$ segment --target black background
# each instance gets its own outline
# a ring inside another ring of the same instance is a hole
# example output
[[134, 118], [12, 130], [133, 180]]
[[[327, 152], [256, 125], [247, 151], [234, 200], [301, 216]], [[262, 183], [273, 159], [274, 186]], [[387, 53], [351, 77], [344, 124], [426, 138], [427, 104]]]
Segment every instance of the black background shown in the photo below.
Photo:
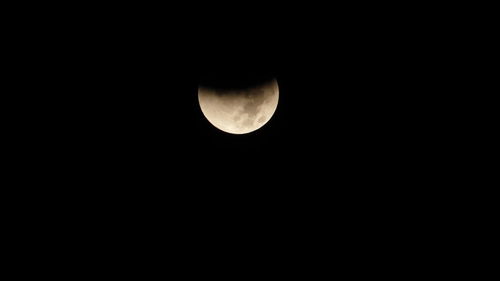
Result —
[[[276, 179], [278, 187], [294, 176], [304, 180], [303, 185], [324, 184], [356, 180], [369, 182], [370, 177], [393, 179], [397, 176], [391, 169], [402, 169], [401, 161], [408, 160], [418, 149], [418, 121], [425, 118], [425, 113], [415, 114], [421, 101], [427, 99], [421, 88], [426, 74], [421, 62], [419, 50], [406, 34], [412, 33], [410, 25], [399, 25], [396, 17], [388, 19], [381, 14], [352, 7], [339, 14], [322, 13], [304, 18], [295, 13], [279, 13], [275, 8], [265, 12], [256, 6], [243, 9], [241, 13], [222, 10], [212, 13], [193, 14], [184, 21], [177, 18], [154, 14], [107, 12], [98, 20], [88, 20], [66, 29], [58, 46], [58, 61], [53, 79], [58, 81], [54, 104], [69, 115], [69, 119], [61, 118], [62, 125], [75, 135], [68, 134], [85, 156], [92, 157], [98, 166], [110, 161], [113, 170], [130, 169], [164, 171], [172, 176], [204, 174], [216, 182], [219, 178], [228, 185], [250, 182], [261, 184], [264, 178]], [[207, 122], [200, 110], [197, 99], [197, 88], [202, 81], [220, 85], [245, 84], [249, 81], [277, 78], [280, 89], [280, 100], [278, 110], [270, 122], [260, 130], [248, 135], [236, 136], [220, 132]]]
[[[429, 199], [425, 174], [435, 173], [436, 158], [428, 158], [429, 144], [435, 140], [422, 130], [438, 130], [437, 126], [429, 127], [429, 105], [435, 102], [431, 71], [426, 50], [433, 47], [420, 40], [411, 9], [402, 6], [398, 12], [379, 6], [284, 7], [252, 4], [244, 7], [199, 7], [179, 10], [161, 5], [156, 7], [121, 6], [77, 9], [55, 18], [51, 26], [32, 26], [40, 36], [33, 40], [39, 46], [33, 71], [42, 77], [36, 86], [42, 90], [32, 103], [49, 104], [41, 109], [43, 118], [31, 120], [38, 130], [33, 134], [35, 161], [29, 164], [41, 172], [35, 176], [37, 180], [51, 183], [52, 187], [39, 192], [58, 204], [47, 206], [67, 221], [86, 221], [94, 227], [113, 229], [137, 224], [147, 232], [158, 235], [172, 232], [179, 237], [186, 237], [201, 247], [200, 239], [229, 228], [236, 238], [243, 233], [266, 237], [285, 248], [292, 235], [305, 235], [311, 244], [317, 238], [335, 234], [339, 241], [368, 247], [380, 245], [377, 241], [405, 239], [407, 234], [417, 232], [408, 222], [416, 222], [426, 207], [418, 206], [422, 197]], [[280, 92], [278, 108], [271, 120], [262, 128], [250, 134], [232, 135], [218, 130], [205, 119], [198, 104], [197, 90], [200, 82], [230, 85], [277, 78]]]
[[[456, 195], [469, 194], [475, 185], [459, 190], [460, 183], [465, 159], [461, 140], [469, 141], [462, 124], [477, 125], [473, 120], [457, 120], [454, 110], [472, 115], [468, 107], [453, 103], [458, 99], [468, 100], [478, 89], [457, 89], [466, 84], [457, 75], [464, 63], [454, 44], [443, 44], [455, 24], [441, 15], [465, 15], [429, 5], [306, 3], [188, 3], [183, 7], [162, 3], [155, 4], [123, 3], [115, 4], [22, 4], [21, 15], [7, 22], [7, 28], [16, 38], [5, 43], [16, 47], [16, 52], [6, 51], [5, 55], [16, 62], [3, 79], [14, 84], [11, 90], [20, 107], [2, 104], [15, 113], [6, 115], [6, 125], [14, 127], [3, 139], [15, 139], [15, 145], [3, 147], [14, 156], [3, 172], [7, 177], [4, 200], [7, 235], [13, 239], [5, 239], [15, 250], [9, 261], [30, 260], [41, 269], [22, 264], [21, 272], [91, 273], [96, 270], [130, 275], [136, 269], [141, 277], [159, 267], [169, 276], [171, 268], [183, 270], [183, 274], [261, 274], [261, 270], [310, 277], [326, 270], [330, 275], [414, 275], [443, 267], [449, 256], [463, 257], [459, 233], [467, 233], [466, 219], [477, 221], [471, 204]], [[197, 94], [199, 84], [242, 85], [276, 77], [280, 92], [278, 107], [270, 122], [251, 134], [233, 135], [219, 131], [208, 122], [200, 110]], [[461, 134], [449, 134], [455, 126]]]
[[[53, 145], [63, 160], [76, 165], [73, 171], [84, 181], [117, 185], [155, 186], [153, 199], [168, 197], [169, 192], [184, 194], [187, 201], [191, 192], [226, 202], [270, 200], [278, 205], [282, 196], [303, 200], [336, 200], [344, 195], [354, 200], [367, 196], [370, 205], [379, 200], [386, 200], [386, 194], [400, 191], [396, 186], [412, 184], [414, 171], [425, 151], [426, 138], [419, 134], [427, 110], [418, 107], [430, 97], [425, 59], [425, 49], [411, 21], [404, 20], [411, 12], [393, 13], [382, 7], [335, 6], [329, 10], [292, 8], [286, 12], [279, 7], [253, 5], [233, 11], [210, 6], [210, 13], [200, 7], [196, 12], [184, 10], [174, 17], [166, 7], [137, 9], [108, 7], [87, 14], [78, 12], [66, 14], [67, 19], [54, 20], [54, 28], [44, 27], [45, 35], [36, 43], [48, 48], [40, 71], [47, 75], [49, 95], [41, 97], [57, 110], [47, 110], [54, 120], [46, 123], [47, 138], [51, 140], [54, 132], [58, 134]], [[197, 100], [197, 86], [203, 82], [214, 83], [220, 86], [244, 84], [249, 81], [276, 78], [280, 88], [280, 101], [275, 115], [262, 129], [246, 135], [232, 135], [219, 131], [204, 118]], [[129, 189], [142, 195], [141, 189]]]

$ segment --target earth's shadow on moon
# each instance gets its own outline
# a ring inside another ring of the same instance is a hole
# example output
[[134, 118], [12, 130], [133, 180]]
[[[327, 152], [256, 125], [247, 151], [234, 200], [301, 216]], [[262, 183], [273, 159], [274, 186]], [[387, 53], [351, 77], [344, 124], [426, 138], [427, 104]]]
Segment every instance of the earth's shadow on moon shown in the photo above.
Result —
[[[223, 131], [234, 134], [244, 134], [249, 133], [258, 129], [268, 122], [276, 109], [276, 105], [278, 101], [278, 88], [276, 78], [265, 75], [247, 75], [236, 77], [233, 75], [226, 75], [223, 80], [219, 78], [212, 80], [208, 80], [200, 85], [199, 96], [200, 106], [205, 116], [214, 126]], [[233, 109], [228, 109], [228, 104]]]
[[271, 82], [276, 78], [276, 74], [270, 70], [266, 70], [264, 65], [261, 70], [253, 70], [233, 68], [228, 67], [228, 70], [213, 70], [203, 73], [199, 77], [199, 87], [208, 88], [216, 90], [223, 95], [227, 94], [229, 95], [234, 94], [234, 91], [252, 88]]

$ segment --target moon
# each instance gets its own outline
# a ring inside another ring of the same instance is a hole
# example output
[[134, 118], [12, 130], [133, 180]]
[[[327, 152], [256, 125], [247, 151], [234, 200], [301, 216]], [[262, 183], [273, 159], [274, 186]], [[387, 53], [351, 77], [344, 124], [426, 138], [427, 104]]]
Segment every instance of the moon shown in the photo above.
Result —
[[278, 104], [279, 94], [279, 90], [276, 78], [271, 81], [256, 86], [243, 89], [218, 89], [199, 87], [198, 92], [199, 103], [202, 111], [207, 120], [217, 128], [225, 132], [233, 134], [244, 134], [252, 132], [264, 126], [271, 118], [274, 114]]

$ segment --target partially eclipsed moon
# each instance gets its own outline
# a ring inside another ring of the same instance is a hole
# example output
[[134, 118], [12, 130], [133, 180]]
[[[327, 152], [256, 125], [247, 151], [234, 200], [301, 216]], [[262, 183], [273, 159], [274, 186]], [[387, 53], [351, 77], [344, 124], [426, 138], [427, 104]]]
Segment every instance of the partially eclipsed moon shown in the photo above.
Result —
[[275, 79], [270, 82], [255, 87], [238, 90], [222, 90], [199, 87], [198, 96], [201, 109], [207, 120], [217, 128], [223, 131], [234, 134], [243, 134], [252, 132], [260, 128], [270, 120], [277, 108], [279, 93], [277, 81]]

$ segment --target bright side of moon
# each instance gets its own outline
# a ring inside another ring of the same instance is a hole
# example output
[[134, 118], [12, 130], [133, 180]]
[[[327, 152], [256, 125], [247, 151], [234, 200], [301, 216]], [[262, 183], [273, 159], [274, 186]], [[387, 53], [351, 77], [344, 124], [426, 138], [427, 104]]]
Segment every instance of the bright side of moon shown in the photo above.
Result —
[[277, 107], [279, 96], [279, 91], [277, 82], [275, 79], [270, 82], [252, 88], [233, 90], [222, 90], [199, 87], [198, 94], [199, 101], [202, 112], [209, 122], [217, 128], [225, 132], [233, 134], [244, 134], [252, 132], [260, 128], [270, 120], [274, 113]]

